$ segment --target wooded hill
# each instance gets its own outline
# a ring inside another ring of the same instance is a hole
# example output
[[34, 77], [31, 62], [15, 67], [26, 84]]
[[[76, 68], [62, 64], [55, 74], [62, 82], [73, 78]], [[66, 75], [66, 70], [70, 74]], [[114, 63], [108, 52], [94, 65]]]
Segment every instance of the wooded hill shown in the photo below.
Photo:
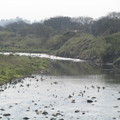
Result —
[[105, 62], [103, 63], [109, 62], [116, 63], [116, 64], [120, 63], [120, 13], [113, 12], [96, 20], [92, 19], [94, 18], [86, 17], [81, 17], [75, 18], [65, 17], [59, 16], [61, 17], [56, 17], [45, 20], [43, 22], [39, 22], [30, 24], [23, 21], [19, 21], [3, 26], [0, 27], [0, 51], [12, 51], [17, 52], [15, 51], [24, 52], [45, 52], [58, 55], [61, 56], [78, 58], [87, 59], [96, 62]]

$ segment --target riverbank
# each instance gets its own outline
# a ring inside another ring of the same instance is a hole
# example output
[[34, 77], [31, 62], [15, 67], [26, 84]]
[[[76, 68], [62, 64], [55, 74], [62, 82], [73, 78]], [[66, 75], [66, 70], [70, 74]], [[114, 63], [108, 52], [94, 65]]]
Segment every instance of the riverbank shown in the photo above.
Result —
[[31, 74], [36, 71], [45, 71], [46, 69], [49, 65], [49, 63], [47, 59], [39, 58], [35, 58], [24, 56], [17, 56], [19, 55], [15, 56], [11, 55], [6, 56], [4, 55], [0, 55], [0, 85], [4, 84], [5, 83], [9, 82], [14, 79], [19, 78], [21, 78]]
[[[112, 63], [115, 65], [120, 66], [120, 32], [119, 32], [112, 34], [96, 36], [93, 35], [88, 33], [76, 32], [70, 31], [66, 32], [64, 31], [63, 33], [56, 35], [54, 35], [50, 37], [44, 38], [44, 42], [43, 40], [40, 42], [41, 37], [32, 36], [32, 38], [30, 37], [22, 37], [18, 36], [17, 35], [10, 32], [0, 32], [0, 35], [1, 39], [5, 42], [1, 43], [0, 50], [2, 52], [16, 52], [35, 53], [45, 53], [49, 54], [63, 57], [78, 58], [90, 61], [94, 63]], [[28, 44], [28, 40], [29, 42], [31, 44]], [[12, 36], [15, 36], [15, 38]], [[5, 37], [8, 36], [7, 38]], [[13, 43], [14, 40], [14, 45]]]

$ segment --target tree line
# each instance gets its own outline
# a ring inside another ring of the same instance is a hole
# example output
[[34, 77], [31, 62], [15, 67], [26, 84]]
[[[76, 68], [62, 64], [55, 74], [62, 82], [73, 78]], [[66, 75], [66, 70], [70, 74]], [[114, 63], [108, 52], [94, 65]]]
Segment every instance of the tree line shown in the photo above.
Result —
[[21, 36], [34, 35], [42, 37], [50, 37], [48, 36], [64, 32], [65, 31], [79, 31], [81, 32], [93, 34], [94, 36], [98, 36], [103, 35], [112, 34], [120, 31], [120, 13], [114, 12], [113, 12], [105, 16], [100, 18], [96, 20], [90, 17], [82, 17], [74, 18], [59, 16], [61, 17], [56, 17], [45, 20], [42, 22], [32, 23], [32, 24], [24, 22], [25, 21], [19, 21], [9, 24], [5, 26], [4, 27], [0, 26], [0, 31], [11, 31], [21, 35]]

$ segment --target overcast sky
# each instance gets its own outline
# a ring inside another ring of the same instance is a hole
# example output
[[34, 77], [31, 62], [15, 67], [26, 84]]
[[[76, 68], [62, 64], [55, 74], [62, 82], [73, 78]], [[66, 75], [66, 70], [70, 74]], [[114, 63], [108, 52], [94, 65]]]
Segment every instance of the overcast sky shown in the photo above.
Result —
[[43, 20], [46, 18], [48, 18], [58, 16], [67, 16], [72, 17], [87, 16], [91, 17], [96, 18], [107, 15], [107, 13], [115, 11], [118, 12], [120, 12], [120, 0], [0, 0], [0, 19], [9, 19], [14, 18], [18, 16], [27, 19], [34, 21], [32, 20]]

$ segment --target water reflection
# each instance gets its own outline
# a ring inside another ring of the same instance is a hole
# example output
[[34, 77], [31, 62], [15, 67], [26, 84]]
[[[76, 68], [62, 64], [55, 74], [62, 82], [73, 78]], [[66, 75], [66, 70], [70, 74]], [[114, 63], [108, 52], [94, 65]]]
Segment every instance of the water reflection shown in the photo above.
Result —
[[97, 69], [99, 68], [95, 65], [94, 65], [87, 63], [80, 63], [82, 62], [78, 63], [65, 61], [52, 61], [52, 67], [50, 69], [50, 74], [57, 75], [74, 76], [78, 75], [76, 76], [87, 75], [99, 74], [101, 72], [101, 68]]
[[[119, 112], [120, 104], [120, 90], [119, 92], [120, 85], [119, 75], [120, 71], [116, 69], [112, 66], [99, 66], [88, 63], [77, 63], [65, 61], [52, 61], [52, 65], [49, 71], [49, 75], [38, 74], [38, 75], [35, 74], [30, 77], [25, 78], [14, 81], [12, 81], [12, 84], [8, 84], [1, 87], [0, 98], [0, 118], [3, 120], [21, 120], [25, 118], [32, 120], [44, 120], [48, 119], [50, 120], [54, 119], [65, 120], [78, 120], [76, 119], [85, 120], [114, 120], [112, 119], [120, 120], [120, 110]], [[7, 117], [4, 115], [9, 115]]]
[[52, 66], [49, 71], [50, 76], [51, 75], [60, 76], [76, 76], [81, 77], [86, 76], [84, 77], [91, 76], [102, 76], [103, 80], [104, 78], [106, 82], [115, 83], [120, 83], [120, 69], [118, 69], [111, 65], [107, 65], [99, 66], [91, 63], [83, 62], [85, 63], [81, 62], [79, 63], [64, 61], [52, 61]]

